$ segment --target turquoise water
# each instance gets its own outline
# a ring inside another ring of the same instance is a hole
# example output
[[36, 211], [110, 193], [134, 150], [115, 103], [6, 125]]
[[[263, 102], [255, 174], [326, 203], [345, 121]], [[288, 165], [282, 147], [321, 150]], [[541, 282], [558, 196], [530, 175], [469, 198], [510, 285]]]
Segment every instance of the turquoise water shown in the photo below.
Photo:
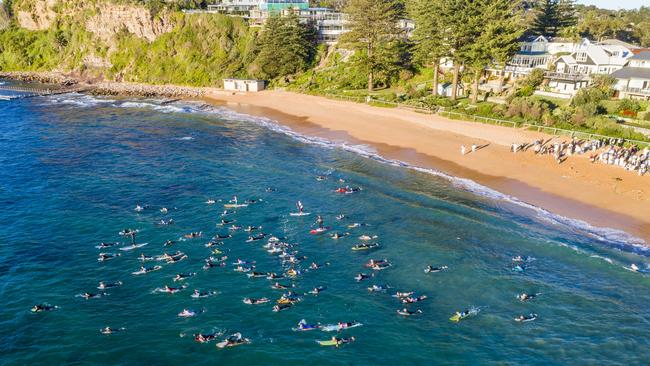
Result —
[[[293, 136], [268, 121], [194, 103], [161, 106], [159, 101], [113, 99], [73, 95], [0, 103], [0, 166], [0, 335], [0, 365], [51, 364], [256, 364], [413, 364], [647, 364], [650, 359], [650, 281], [647, 275], [623, 269], [633, 263], [647, 269], [648, 255], [633, 238], [613, 230], [592, 228], [521, 204], [470, 183], [383, 162], [367, 150]], [[305, 268], [313, 261], [330, 265], [297, 277], [295, 291], [303, 293], [320, 284], [328, 288], [317, 296], [309, 295], [292, 308], [275, 314], [272, 303], [254, 306], [243, 304], [243, 297], [279, 297], [283, 291], [271, 289], [269, 280], [247, 278], [230, 264], [238, 258], [256, 262], [258, 272], [282, 272], [281, 262], [262, 248], [265, 241], [245, 243], [248, 233], [239, 230], [219, 248], [229, 256], [227, 267], [201, 270], [211, 250], [204, 245], [212, 235], [228, 231], [217, 226], [223, 202], [208, 206], [206, 199], [228, 200], [233, 197], [262, 200], [227, 217], [244, 226], [263, 226], [264, 232], [287, 238], [306, 259], [298, 268]], [[364, 326], [340, 332], [341, 337], [355, 336], [356, 342], [337, 349], [315, 344], [333, 335], [322, 331], [296, 332], [290, 330], [302, 319], [325, 324], [357, 320]], [[102, 250], [123, 255], [109, 262], [97, 262], [99, 242], [127, 241], [117, 233], [124, 228], [140, 229], [137, 242], [149, 244], [136, 251]], [[130, 274], [139, 268], [138, 254], [155, 255], [180, 250], [189, 258], [164, 268], [141, 277]], [[253, 343], [225, 350], [192, 341], [192, 333], [240, 332]], [[389, 295], [396, 291], [414, 291], [429, 298], [409, 308], [423, 310], [421, 315], [405, 318], [395, 314], [402, 305]], [[387, 258], [394, 266], [359, 284], [353, 278], [370, 258]], [[308, 234], [317, 213], [323, 215], [326, 224], [354, 235], [338, 240]], [[151, 292], [162, 285], [178, 286], [171, 278], [180, 272], [196, 272], [187, 289], [172, 295]], [[104, 298], [85, 300], [74, 295], [87, 291], [95, 292], [98, 281], [124, 281]], [[377, 235], [380, 249], [369, 253], [350, 251], [361, 234]], [[447, 320], [454, 312], [475, 306], [481, 309], [478, 315], [455, 324]], [[364, 190], [352, 195], [334, 194], [339, 178]], [[514, 255], [535, 257], [523, 273], [512, 272]], [[200, 230], [205, 236], [164, 247], [163, 242]], [[33, 314], [28, 310], [38, 302], [60, 306], [56, 311]], [[296, 201], [301, 199], [312, 216], [290, 217]], [[216, 296], [197, 300], [189, 297], [193, 289], [217, 291]], [[185, 320], [176, 316], [184, 307], [205, 312]], [[367, 292], [371, 284], [390, 284], [389, 294]], [[543, 293], [525, 304], [514, 297], [520, 292]], [[514, 316], [533, 313], [539, 316], [535, 322], [516, 323]], [[422, 271], [427, 265], [448, 266], [446, 271], [428, 275]], [[110, 336], [99, 334], [100, 327], [127, 328]], [[154, 224], [162, 218], [174, 218], [175, 224], [163, 227]], [[347, 230], [345, 225], [360, 221], [370, 226]], [[136, 204], [149, 205], [142, 213], [134, 212]], [[330, 174], [326, 181], [315, 180], [320, 174]], [[165, 216], [158, 209], [163, 206], [170, 209]], [[339, 213], [349, 217], [337, 222]]]

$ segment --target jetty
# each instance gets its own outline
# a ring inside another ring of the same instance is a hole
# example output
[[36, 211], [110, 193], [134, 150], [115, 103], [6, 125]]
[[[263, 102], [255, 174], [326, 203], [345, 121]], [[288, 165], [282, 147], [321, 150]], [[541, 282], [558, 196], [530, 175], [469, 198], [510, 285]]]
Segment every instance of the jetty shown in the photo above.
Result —
[[91, 88], [87, 86], [68, 87], [58, 88], [25, 87], [21, 86], [5, 85], [0, 85], [0, 92], [6, 91], [16, 93], [11, 95], [0, 95], [0, 100], [5, 100], [22, 99], [54, 95], [83, 92], [89, 91]]

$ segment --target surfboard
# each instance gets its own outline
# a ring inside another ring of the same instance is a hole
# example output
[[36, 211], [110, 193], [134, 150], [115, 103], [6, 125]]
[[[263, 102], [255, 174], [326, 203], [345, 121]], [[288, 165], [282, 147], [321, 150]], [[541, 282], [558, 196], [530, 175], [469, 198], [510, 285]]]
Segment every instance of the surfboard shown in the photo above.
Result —
[[224, 204], [224, 208], [237, 208], [248, 207], [248, 204]]
[[336, 346], [337, 344], [337, 342], [332, 340], [328, 340], [322, 341], [317, 340], [316, 342], [320, 345], [323, 346]]
[[311, 214], [312, 213], [302, 212], [298, 212], [296, 213], [290, 213], [290, 216], [298, 217], [301, 216], [307, 216]]
[[322, 228], [314, 229], [310, 230], [310, 234], [314, 235], [321, 234], [329, 230], [331, 228], [329, 227], [326, 227]]

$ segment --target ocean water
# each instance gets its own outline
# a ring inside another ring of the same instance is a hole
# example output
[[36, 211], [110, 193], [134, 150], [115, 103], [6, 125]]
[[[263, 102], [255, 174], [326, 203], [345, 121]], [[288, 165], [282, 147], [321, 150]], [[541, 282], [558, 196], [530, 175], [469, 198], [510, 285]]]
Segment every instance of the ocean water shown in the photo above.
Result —
[[[367, 147], [347, 146], [297, 135], [270, 121], [192, 102], [161, 105], [161, 101], [66, 95], [0, 103], [0, 365], [180, 364], [317, 365], [462, 364], [561, 364], [638, 365], [650, 363], [650, 277], [624, 269], [634, 263], [646, 271], [650, 259], [640, 240], [621, 232], [559, 217], [467, 181], [380, 158]], [[226, 217], [243, 226], [262, 226], [264, 232], [285, 238], [306, 259], [295, 268], [306, 269], [311, 261], [329, 265], [280, 282], [295, 285], [294, 291], [303, 293], [318, 285], [328, 287], [320, 295], [305, 295], [300, 303], [285, 311], [272, 312], [272, 303], [253, 306], [242, 303], [244, 297], [279, 299], [282, 291], [271, 289], [268, 279], [250, 279], [230, 265], [238, 258], [256, 262], [257, 272], [283, 272], [281, 261], [263, 249], [264, 240], [247, 244], [248, 233], [239, 230], [219, 248], [229, 257], [226, 268], [201, 269], [212, 249], [204, 246], [213, 235], [229, 232], [218, 225], [224, 202], [234, 196], [259, 201]], [[329, 339], [334, 333], [291, 331], [302, 318], [310, 323], [333, 324], [342, 321], [358, 321], [364, 325], [338, 333], [339, 338], [354, 336], [357, 341], [339, 348], [321, 347], [314, 341]], [[138, 229], [137, 243], [149, 243], [135, 251], [101, 250], [122, 255], [104, 263], [97, 262], [99, 242], [129, 241], [117, 233], [124, 228]], [[193, 333], [240, 333], [252, 343], [228, 349], [193, 342]], [[151, 256], [181, 250], [189, 258], [174, 264], [147, 262], [146, 266], [161, 264], [163, 269], [137, 277], [130, 273], [140, 268], [139, 253]], [[414, 291], [429, 298], [408, 308], [422, 310], [422, 314], [406, 318], [395, 314], [403, 305], [390, 295], [396, 291]], [[362, 265], [370, 258], [389, 260], [393, 266], [358, 284], [353, 278], [359, 272], [373, 273]], [[318, 213], [334, 231], [352, 233], [339, 240], [308, 234]], [[123, 281], [122, 287], [106, 290], [108, 296], [88, 301], [74, 295], [84, 292], [100, 292], [95, 286], [101, 281]], [[197, 272], [177, 294], [154, 293], [156, 287], [180, 285], [171, 280], [176, 273]], [[376, 235], [381, 248], [370, 252], [351, 251], [361, 234]], [[457, 323], [448, 320], [454, 312], [472, 307], [481, 308], [477, 315]], [[534, 257], [522, 273], [513, 271], [513, 255]], [[204, 236], [165, 247], [162, 243], [199, 230]], [[30, 313], [30, 308], [39, 302], [59, 306], [54, 312]], [[349, 196], [332, 191], [345, 183], [364, 190]], [[198, 300], [189, 297], [193, 289], [217, 292], [213, 297]], [[186, 320], [176, 316], [184, 307], [204, 312]], [[536, 322], [515, 323], [515, 315], [538, 313]], [[311, 216], [290, 217], [300, 199]], [[366, 288], [373, 284], [391, 285], [387, 293], [370, 293]], [[448, 270], [430, 275], [422, 272], [427, 265], [448, 266]], [[525, 304], [515, 298], [521, 292], [542, 294]], [[127, 329], [107, 337], [98, 331], [104, 326]], [[157, 220], [173, 218], [174, 225], [158, 226]], [[143, 212], [133, 211], [137, 204], [148, 206]], [[347, 229], [355, 221], [368, 226]], [[328, 180], [316, 181], [317, 175], [328, 175]]]

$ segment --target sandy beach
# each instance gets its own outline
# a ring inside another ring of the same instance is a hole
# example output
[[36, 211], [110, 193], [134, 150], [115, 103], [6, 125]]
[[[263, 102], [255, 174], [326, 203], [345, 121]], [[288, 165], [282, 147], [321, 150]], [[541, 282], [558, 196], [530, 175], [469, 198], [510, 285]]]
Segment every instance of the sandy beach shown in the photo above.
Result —
[[[301, 133], [356, 144], [362, 144], [374, 147], [381, 155], [422, 167], [433, 168], [458, 177], [467, 178], [528, 203], [571, 218], [581, 219], [593, 225], [621, 229], [650, 242], [650, 220], [648, 216], [650, 199], [650, 176], [640, 177], [621, 168], [590, 162], [586, 156], [573, 156], [560, 165], [549, 156], [537, 156], [531, 151], [514, 154], [509, 150], [512, 143], [521, 143], [554, 136], [524, 130], [448, 119], [435, 115], [428, 115], [406, 110], [383, 108], [282, 91], [265, 91], [253, 94], [209, 94], [210, 100], [248, 114], [269, 117]], [[473, 153], [461, 155], [460, 146], [489, 145]]]

